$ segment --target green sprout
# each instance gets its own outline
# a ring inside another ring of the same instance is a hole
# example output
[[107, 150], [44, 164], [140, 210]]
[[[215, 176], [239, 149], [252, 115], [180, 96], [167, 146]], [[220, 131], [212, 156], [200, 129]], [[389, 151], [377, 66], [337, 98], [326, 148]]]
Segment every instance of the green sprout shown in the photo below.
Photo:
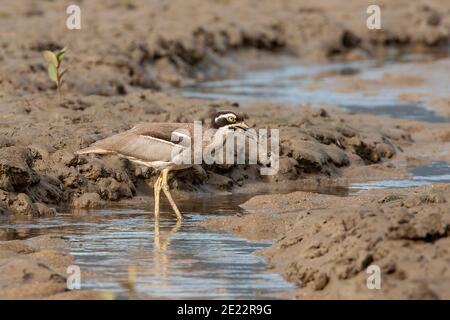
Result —
[[61, 63], [65, 55], [67, 48], [65, 47], [59, 51], [55, 53], [51, 51], [47, 50], [43, 52], [44, 58], [48, 64], [48, 74], [50, 79], [55, 82], [60, 100], [62, 99], [61, 89], [62, 81], [63, 77], [67, 71], [67, 69], [61, 72]]

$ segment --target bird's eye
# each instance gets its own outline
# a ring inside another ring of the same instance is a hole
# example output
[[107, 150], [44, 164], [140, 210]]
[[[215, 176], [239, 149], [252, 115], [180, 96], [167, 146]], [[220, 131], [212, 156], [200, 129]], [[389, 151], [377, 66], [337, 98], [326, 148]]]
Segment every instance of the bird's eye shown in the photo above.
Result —
[[236, 118], [232, 116], [229, 116], [228, 118], [228, 122], [233, 123], [235, 123], [236, 122]]

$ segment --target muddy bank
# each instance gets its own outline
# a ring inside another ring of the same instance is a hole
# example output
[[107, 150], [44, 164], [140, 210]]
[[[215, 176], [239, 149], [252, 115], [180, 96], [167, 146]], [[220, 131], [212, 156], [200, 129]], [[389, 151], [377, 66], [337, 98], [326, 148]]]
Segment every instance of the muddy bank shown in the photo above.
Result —
[[417, 48], [434, 48], [447, 45], [449, 38], [450, 22], [449, 3], [445, 0], [436, 0], [429, 4], [407, 1], [378, 1], [382, 11], [382, 29], [377, 31], [366, 28], [366, 11], [368, 4], [365, 0], [346, 2], [338, 1], [317, 1], [312, 4], [306, 4], [295, 1], [203, 1], [199, 0], [153, 1], [137, 0], [125, 2], [116, 0], [80, 3], [82, 18], [81, 30], [70, 31], [65, 28], [65, 3], [50, 1], [41, 2], [17, 1], [1, 8], [0, 25], [2, 32], [0, 60], [0, 73], [7, 76], [2, 82], [2, 91], [21, 96], [33, 93], [52, 90], [52, 85], [46, 78], [41, 52], [47, 49], [54, 50], [68, 45], [67, 64], [70, 68], [70, 75], [66, 79], [66, 91], [79, 94], [122, 95], [139, 88], [162, 88], [228, 73], [243, 67], [242, 63], [233, 58], [232, 54], [249, 53], [250, 64], [274, 52], [310, 60], [326, 61], [335, 58], [352, 60], [386, 55], [392, 51]]
[[[420, 124], [367, 116], [347, 115], [331, 108], [284, 108], [275, 103], [240, 106], [233, 101], [212, 101], [189, 99], [157, 91], [239, 69], [250, 61], [252, 66], [276, 62], [286, 56], [324, 61], [336, 58], [358, 59], [384, 55], [384, 48], [403, 49], [417, 47], [438, 47], [448, 40], [449, 9], [446, 1], [435, 1], [434, 5], [412, 4], [406, 1], [382, 1], [383, 31], [371, 31], [366, 28], [364, 14], [367, 5], [364, 0], [345, 4], [340, 1], [322, 1], [308, 6], [292, 1], [263, 1], [256, 4], [252, 1], [186, 1], [156, 2], [134, 1], [126, 2], [110, 0], [102, 3], [92, 2], [82, 3], [82, 30], [70, 31], [55, 26], [65, 23], [64, 4], [57, 2], [35, 2], [17, 1], [2, 9], [0, 17], [2, 32], [0, 59], [0, 73], [5, 76], [0, 82], [0, 213], [14, 213], [37, 216], [52, 216], [60, 206], [95, 207], [149, 192], [148, 184], [152, 182], [154, 175], [151, 169], [139, 167], [115, 157], [97, 157], [75, 156], [73, 152], [99, 139], [130, 128], [139, 122], [189, 122], [208, 119], [211, 112], [218, 109], [233, 109], [247, 114], [248, 122], [257, 128], [279, 128], [281, 133], [281, 149], [280, 170], [276, 176], [261, 177], [256, 167], [205, 168], [207, 176], [192, 170], [178, 173], [172, 187], [182, 191], [193, 192], [255, 191], [256, 184], [269, 184], [275, 188], [280, 186], [344, 184], [352, 179], [368, 179], [390, 175], [401, 176], [406, 173], [394, 161], [401, 159], [402, 151], [418, 142], [411, 135], [419, 132], [424, 154], [431, 146], [439, 151], [435, 138], [423, 133], [430, 128]], [[55, 50], [66, 45], [70, 48], [64, 62], [70, 70], [63, 89], [64, 98], [61, 105], [55, 96], [54, 87], [47, 77], [41, 51], [48, 49]], [[443, 127], [432, 126], [440, 140], [448, 144], [448, 134]], [[391, 82], [411, 82], [395, 75]], [[344, 88], [356, 90], [352, 83], [343, 83]], [[415, 28], [407, 28], [413, 20]], [[416, 156], [412, 150], [408, 158]]]
[[100, 299], [101, 295], [94, 292], [87, 292], [75, 290], [73, 291], [67, 289], [67, 267], [74, 262], [74, 257], [62, 251], [66, 247], [66, 243], [61, 237], [55, 236], [42, 236], [24, 240], [0, 241], [0, 299]]
[[81, 98], [71, 97], [61, 106], [40, 95], [29, 96], [29, 105], [23, 101], [5, 101], [1, 104], [2, 114], [0, 170], [1, 206], [3, 211], [36, 216], [47, 216], [55, 213], [50, 207], [69, 205], [80, 207], [96, 207], [105, 205], [107, 201], [115, 201], [132, 197], [137, 194], [148, 193], [154, 174], [151, 169], [140, 167], [114, 156], [78, 156], [73, 152], [99, 139], [130, 128], [139, 122], [192, 122], [199, 119], [209, 123], [210, 114], [219, 109], [232, 109], [246, 114], [248, 123], [256, 128], [280, 128], [280, 169], [275, 176], [261, 176], [256, 166], [232, 166], [228, 167], [204, 166], [207, 174], [203, 175], [194, 170], [179, 172], [173, 182], [173, 188], [190, 192], [227, 191], [243, 192], [247, 187], [249, 192], [254, 191], [250, 185], [257, 182], [279, 185], [300, 183], [304, 185], [327, 185], [345, 182], [345, 173], [351, 168], [368, 166], [376, 171], [389, 171], [401, 176], [402, 172], [387, 162], [413, 143], [406, 124], [399, 126], [398, 121], [347, 114], [333, 110], [301, 108], [291, 109], [272, 104], [241, 106], [232, 102], [188, 99], [148, 90], [118, 98], [92, 96]]
[[[253, 239], [277, 239], [271, 247], [260, 252], [267, 260], [272, 268], [281, 273], [299, 288], [292, 294], [297, 298], [364, 299], [376, 298], [413, 299], [446, 299], [450, 297], [449, 284], [450, 276], [448, 272], [450, 216], [448, 200], [450, 188], [447, 184], [417, 189], [385, 190], [366, 192], [354, 197], [344, 197], [328, 196], [299, 192], [283, 195], [256, 196], [241, 206], [250, 212], [240, 217], [233, 217], [211, 220], [205, 223], [206, 227], [223, 229]], [[380, 290], [368, 290], [366, 284], [367, 276], [366, 269], [370, 265], [380, 266], [382, 283]]]
[[[47, 217], [66, 207], [93, 208], [121, 201], [131, 205], [141, 201], [153, 205], [147, 196], [156, 174], [117, 157], [76, 156], [73, 152], [97, 140], [130, 128], [140, 122], [176, 122], [209, 121], [210, 113], [219, 109], [231, 109], [245, 114], [248, 123], [257, 128], [280, 128], [281, 140], [280, 170], [275, 176], [261, 177], [257, 167], [243, 166], [221, 168], [205, 166], [206, 176], [192, 169], [177, 173], [171, 187], [182, 197], [191, 197], [197, 193], [254, 192], [261, 187], [282, 191], [291, 188], [325, 188], [356, 181], [407, 176], [405, 163], [418, 164], [433, 160], [449, 161], [450, 132], [447, 124], [432, 124], [365, 115], [347, 114], [329, 106], [287, 107], [274, 102], [239, 104], [234, 101], [190, 99], [160, 91], [205, 79], [226, 76], [236, 71], [278, 64], [282, 60], [316, 62], [381, 58], [404, 51], [432, 51], [447, 47], [450, 33], [450, 9], [448, 1], [438, 0], [430, 4], [401, 1], [381, 1], [383, 31], [369, 31], [365, 25], [367, 1], [320, 1], [307, 5], [291, 1], [143, 1], [81, 1], [82, 30], [68, 31], [65, 27], [65, 3], [53, 1], [38, 2], [16, 1], [0, 8], [0, 74], [0, 215], [10, 214]], [[411, 194], [406, 190], [365, 193], [351, 199], [303, 193], [257, 199], [257, 213], [227, 220], [227, 229], [249, 237], [281, 239], [264, 253], [273, 267], [299, 286], [297, 297], [392, 297], [448, 297], [445, 266], [448, 225], [445, 212], [448, 187], [418, 189]], [[64, 252], [64, 241], [56, 236], [0, 242], [1, 296], [7, 298], [96, 298], [93, 293], [67, 292], [65, 281], [67, 266], [74, 258]], [[335, 91], [360, 91], [364, 94], [384, 92], [386, 84], [406, 91], [401, 98], [405, 102], [426, 100], [433, 109], [447, 115], [449, 108], [447, 90], [439, 77], [430, 77], [430, 64], [422, 64], [413, 72], [406, 71], [419, 65], [413, 63], [383, 75], [377, 80], [362, 79], [357, 75], [338, 80]], [[59, 104], [54, 87], [47, 77], [42, 50], [58, 50], [64, 46], [70, 47], [64, 63], [69, 69], [63, 89], [64, 99]], [[364, 269], [368, 263], [379, 263], [383, 271], [383, 290], [378, 293], [365, 290]], [[432, 65], [445, 71], [447, 59]], [[273, 211], [286, 210], [284, 214], [268, 214]], [[439, 97], [429, 88], [439, 88]], [[212, 221], [210, 227], [222, 227]]]
[[[449, 247], [450, 214], [449, 205], [450, 187], [446, 184], [414, 189], [396, 189], [371, 191], [348, 197], [341, 197], [300, 192], [281, 195], [257, 196], [241, 205], [248, 213], [243, 215], [210, 220], [205, 223], [206, 227], [226, 230], [253, 239], [277, 239], [271, 247], [260, 252], [267, 260], [269, 265], [298, 287], [293, 294], [296, 298], [367, 299], [377, 298], [412, 299], [448, 299], [450, 295], [448, 261], [450, 257]], [[366, 268], [371, 265], [378, 265], [381, 270], [381, 290], [369, 290], [366, 285], [367, 277]]]
[[38, 216], [50, 216], [56, 214], [54, 209], [70, 206], [81, 208], [100, 207], [110, 202], [133, 198], [137, 195], [148, 195], [155, 176], [151, 169], [133, 165], [128, 161], [112, 156], [78, 156], [73, 153], [97, 140], [127, 129], [140, 122], [192, 122], [199, 119], [209, 123], [210, 114], [219, 109], [230, 109], [246, 114], [247, 122], [256, 128], [280, 128], [280, 168], [275, 176], [261, 176], [258, 168], [254, 166], [211, 167], [205, 165], [206, 175], [190, 169], [176, 174], [171, 187], [177, 189], [181, 196], [207, 192], [243, 192], [250, 193], [269, 186], [274, 190], [302, 189], [340, 185], [344, 186], [351, 182], [363, 181], [407, 176], [406, 164], [419, 164], [432, 161], [448, 161], [449, 131], [447, 124], [432, 124], [367, 115], [349, 114], [330, 107], [319, 108], [299, 107], [293, 108], [272, 103], [245, 103], [240, 105], [232, 101], [190, 99], [174, 95], [146, 90], [123, 97], [90, 96], [81, 98], [68, 96], [63, 106], [43, 95], [34, 95], [26, 99], [12, 101], [3, 99], [0, 107], [2, 112], [0, 134], [0, 204], [1, 212]]
[[121, 283], [124, 289], [120, 294], [103, 290], [87, 290], [83, 287], [90, 277], [99, 276], [94, 273], [81, 270], [80, 279], [81, 289], [68, 290], [68, 277], [73, 274], [72, 266], [76, 266], [75, 257], [69, 253], [69, 241], [63, 236], [55, 234], [43, 235], [21, 240], [21, 234], [9, 234], [7, 229], [0, 231], [0, 238], [7, 241], [0, 241], [0, 299], [53, 299], [60, 300], [73, 299], [92, 300], [131, 299], [152, 299], [148, 294], [138, 293], [133, 289], [134, 283], [133, 277], [129, 277], [129, 281]]

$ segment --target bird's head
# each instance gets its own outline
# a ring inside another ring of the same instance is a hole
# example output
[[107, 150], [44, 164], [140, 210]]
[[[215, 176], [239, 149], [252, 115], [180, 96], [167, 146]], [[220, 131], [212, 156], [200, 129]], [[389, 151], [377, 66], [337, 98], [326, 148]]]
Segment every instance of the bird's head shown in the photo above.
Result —
[[211, 127], [215, 129], [225, 128], [234, 129], [239, 129], [246, 130], [250, 128], [244, 121], [244, 117], [238, 114], [233, 111], [217, 111], [212, 117]]

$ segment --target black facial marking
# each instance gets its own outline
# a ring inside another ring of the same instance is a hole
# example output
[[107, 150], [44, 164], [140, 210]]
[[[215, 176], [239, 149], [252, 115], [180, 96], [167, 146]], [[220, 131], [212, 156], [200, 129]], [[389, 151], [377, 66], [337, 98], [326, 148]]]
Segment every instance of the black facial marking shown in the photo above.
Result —
[[[227, 110], [223, 111], [219, 111], [215, 113], [212, 117], [211, 123], [211, 127], [215, 129], [218, 129], [227, 125], [241, 122], [244, 120], [242, 116], [237, 114], [232, 111]], [[230, 114], [235, 116], [236, 121], [230, 121], [225, 117], [217, 119], [220, 115]]]

